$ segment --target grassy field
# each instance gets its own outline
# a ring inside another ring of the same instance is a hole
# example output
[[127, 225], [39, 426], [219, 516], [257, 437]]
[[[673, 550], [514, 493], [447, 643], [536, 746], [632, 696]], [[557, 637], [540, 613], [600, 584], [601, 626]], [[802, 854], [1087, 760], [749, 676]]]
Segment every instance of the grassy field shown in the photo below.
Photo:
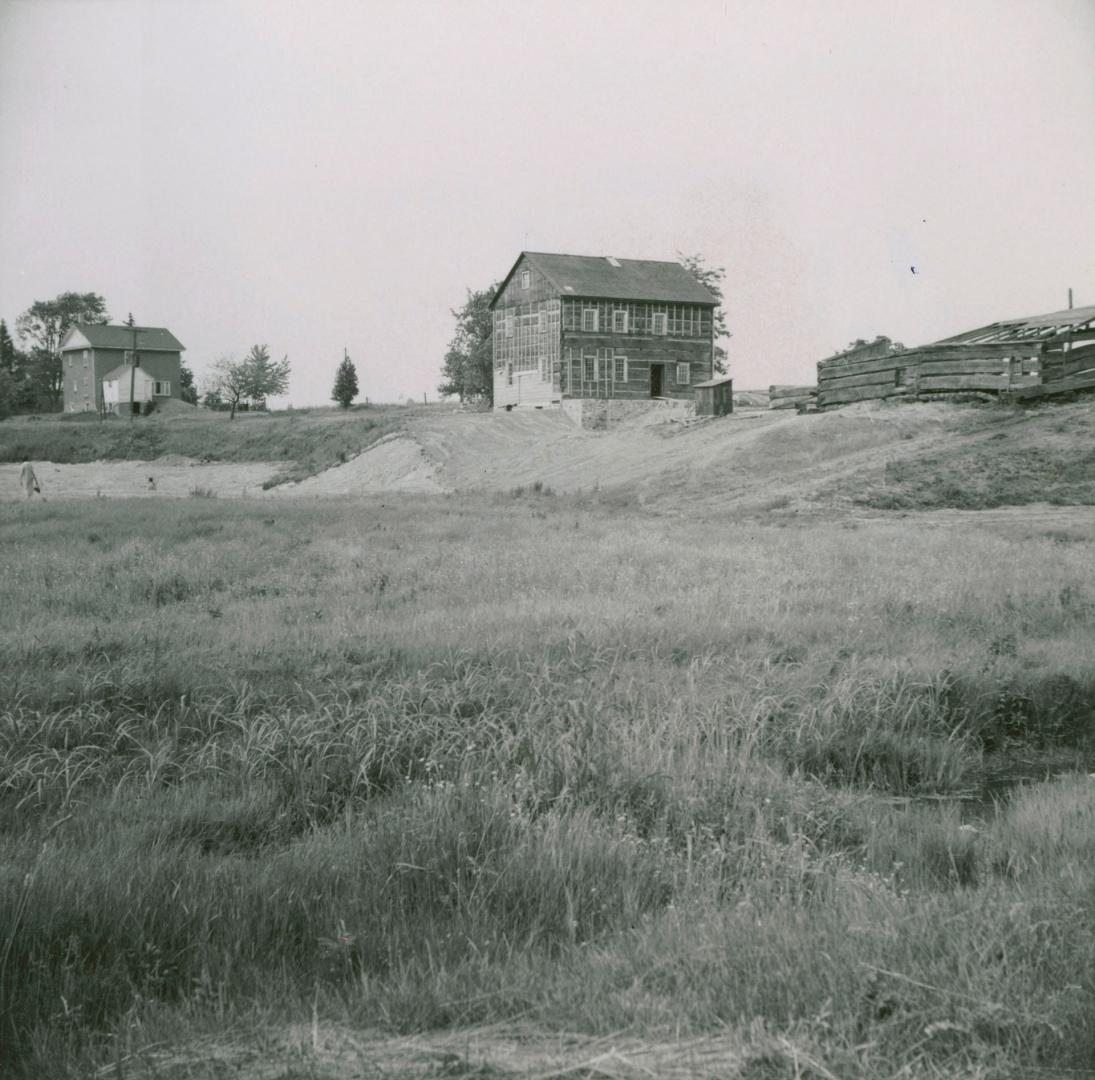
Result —
[[[1095, 1068], [1095, 781], [1089, 779], [1095, 706], [1095, 539], [1076, 529], [1009, 526], [919, 529], [912, 520], [802, 524], [642, 510], [627, 500], [527, 490], [511, 494], [253, 504], [208, 500], [10, 506], [0, 518], [0, 1072], [17, 1076], [370, 1076], [367, 1046], [352, 1069], [324, 1055], [325, 1031], [357, 1031], [362, 1042], [409, 1033], [520, 1030], [667, 1047], [655, 1074], [771, 1078], [1067, 1076]], [[381, 1075], [524, 1075], [456, 1052]], [[570, 1075], [634, 1075], [617, 1065]]]

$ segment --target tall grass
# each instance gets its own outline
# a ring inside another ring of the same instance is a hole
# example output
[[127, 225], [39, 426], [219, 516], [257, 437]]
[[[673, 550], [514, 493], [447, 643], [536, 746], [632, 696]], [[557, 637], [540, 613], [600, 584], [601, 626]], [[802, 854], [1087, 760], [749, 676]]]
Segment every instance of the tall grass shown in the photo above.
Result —
[[[1085, 774], [1024, 789], [1009, 803], [986, 802], [986, 781], [1020, 761], [1032, 773], [1086, 766], [1095, 682], [1088, 671], [1095, 581], [1084, 545], [971, 530], [913, 535], [891, 529], [690, 523], [563, 496], [529, 502], [504, 496], [253, 507], [225, 502], [19, 507], [0, 525], [0, 606], [19, 615], [0, 629], [0, 1043], [15, 1073], [83, 1076], [152, 1041], [174, 1044], [266, 1014], [409, 1031], [522, 1017], [544, 1027], [665, 1037], [732, 1029], [769, 1032], [772, 1075], [794, 1074], [773, 1048], [789, 1040], [835, 1075], [955, 1075], [974, 1068], [1084, 1068], [1091, 1062], [1090, 824], [1095, 798]], [[997, 569], [1021, 549], [1029, 574], [1002, 584]]]

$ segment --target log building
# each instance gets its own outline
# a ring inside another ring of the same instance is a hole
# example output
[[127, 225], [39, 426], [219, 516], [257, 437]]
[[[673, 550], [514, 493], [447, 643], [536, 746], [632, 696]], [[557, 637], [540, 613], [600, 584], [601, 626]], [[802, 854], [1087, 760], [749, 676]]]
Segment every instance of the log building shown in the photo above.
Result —
[[818, 404], [823, 407], [891, 397], [921, 398], [945, 394], [979, 392], [1014, 398], [1042, 397], [1095, 386], [1095, 306], [997, 322], [927, 345], [905, 350], [883, 338], [818, 362]]
[[569, 399], [649, 401], [653, 399], [693, 399], [695, 384], [712, 378], [715, 297], [678, 263], [669, 262], [522, 252], [492, 298], [494, 409], [559, 406]]

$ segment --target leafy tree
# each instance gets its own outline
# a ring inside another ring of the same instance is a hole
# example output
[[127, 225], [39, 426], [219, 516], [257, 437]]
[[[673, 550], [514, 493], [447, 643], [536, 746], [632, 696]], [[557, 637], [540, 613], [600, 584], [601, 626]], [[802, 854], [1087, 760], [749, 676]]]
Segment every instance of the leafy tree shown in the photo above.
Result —
[[193, 373], [185, 364], [181, 364], [180, 371], [180, 396], [183, 401], [193, 405], [198, 405], [198, 392], [196, 388]]
[[714, 349], [713, 364], [714, 372], [718, 374], [726, 374], [727, 351], [720, 342], [731, 337], [732, 333], [727, 327], [723, 303], [724, 299], [722, 287], [726, 272], [724, 267], [707, 267], [705, 255], [697, 254], [685, 256], [678, 252], [680, 264], [702, 285], [715, 297], [717, 303], [714, 309]]
[[451, 312], [456, 320], [456, 331], [445, 355], [442, 371], [443, 381], [438, 387], [439, 393], [445, 396], [457, 395], [461, 403], [470, 401], [491, 403], [493, 398], [492, 315], [489, 304], [497, 289], [496, 283], [481, 291], [468, 290], [465, 305]]
[[9, 331], [4, 320], [0, 318], [0, 371], [5, 371], [11, 374], [15, 372], [16, 362], [16, 350]]
[[37, 301], [17, 318], [15, 326], [19, 339], [31, 343], [29, 375], [38, 393], [55, 408], [59, 406], [62, 398], [63, 377], [59, 343], [73, 324], [106, 324], [109, 320], [104, 298], [94, 293], [66, 292], [49, 301]]
[[251, 386], [245, 396], [249, 398], [253, 404], [265, 407], [265, 399], [270, 396], [280, 395], [287, 392], [290, 367], [287, 356], [280, 362], [271, 361], [268, 346], [255, 344], [243, 362], [250, 372]]
[[234, 360], [229, 357], [221, 358], [214, 367], [212, 379], [206, 397], [207, 404], [217, 401], [230, 410], [230, 419], [234, 419], [235, 414], [241, 403], [246, 401], [254, 405], [263, 404], [267, 396], [284, 394], [287, 390], [290, 367], [286, 356], [281, 362], [271, 362], [268, 347], [255, 345], [243, 360]]
[[207, 403], [211, 396], [220, 401], [222, 407], [227, 406], [230, 411], [230, 419], [234, 419], [235, 414], [241, 402], [250, 397], [253, 386], [253, 374], [248, 359], [235, 360], [224, 356], [214, 365], [212, 382], [207, 397]]
[[355, 366], [346, 353], [338, 367], [332, 393], [332, 399], [345, 409], [349, 408], [359, 391], [358, 379]]

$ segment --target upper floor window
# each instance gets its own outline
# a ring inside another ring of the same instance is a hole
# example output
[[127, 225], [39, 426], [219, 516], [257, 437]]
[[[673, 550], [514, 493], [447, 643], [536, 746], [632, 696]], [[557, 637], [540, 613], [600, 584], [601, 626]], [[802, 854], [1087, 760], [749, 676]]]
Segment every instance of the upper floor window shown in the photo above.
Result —
[[628, 333], [628, 313], [626, 309], [614, 309], [612, 317], [613, 321], [613, 332], [618, 333]]
[[520, 274], [520, 284], [522, 289], [528, 289], [531, 284], [531, 272], [527, 269], [523, 269]]
[[599, 329], [599, 310], [595, 307], [584, 307], [582, 311], [582, 330], [588, 332], [597, 332]]
[[652, 333], [658, 335], [665, 335], [667, 332], [667, 316], [665, 312], [656, 312], [652, 314], [652, 326], [651, 324]]

